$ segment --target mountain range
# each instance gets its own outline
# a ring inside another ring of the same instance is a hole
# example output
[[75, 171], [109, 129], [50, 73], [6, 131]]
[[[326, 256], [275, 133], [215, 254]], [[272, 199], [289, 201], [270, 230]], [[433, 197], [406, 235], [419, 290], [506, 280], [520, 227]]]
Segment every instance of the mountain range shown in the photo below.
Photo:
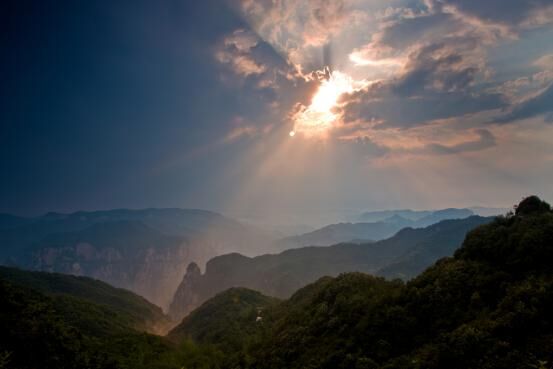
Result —
[[332, 224], [310, 232], [301, 235], [286, 237], [275, 242], [275, 249], [281, 251], [293, 248], [308, 246], [327, 246], [343, 242], [364, 242], [381, 240], [392, 236], [398, 231], [406, 227], [419, 228], [426, 227], [435, 223], [448, 219], [460, 219], [475, 215], [470, 209], [460, 209], [450, 208], [430, 211], [399, 210], [381, 211], [377, 212], [365, 213], [359, 218], [365, 221], [356, 223], [344, 223]]
[[[202, 347], [215, 347], [220, 353], [219, 367], [250, 369], [304, 368], [339, 369], [353, 368], [388, 369], [459, 369], [472, 368], [495, 369], [550, 368], [553, 361], [553, 320], [550, 312], [553, 308], [553, 274], [550, 265], [553, 261], [553, 213], [549, 205], [536, 198], [528, 198], [521, 202], [514, 214], [498, 218], [469, 232], [460, 248], [450, 257], [442, 259], [406, 284], [397, 279], [392, 281], [362, 273], [347, 273], [334, 277], [324, 277], [296, 292], [286, 301], [269, 303], [253, 291], [238, 289], [223, 292], [199, 307], [168, 335], [183, 340], [189, 339]], [[244, 318], [236, 322], [244, 333], [239, 338], [240, 350], [235, 347], [232, 334], [235, 329], [234, 320]], [[234, 316], [226, 316], [227, 306], [233, 306]], [[261, 313], [250, 314], [257, 305], [262, 306]], [[206, 330], [218, 332], [216, 336], [205, 334]], [[204, 319], [209, 311], [209, 320]]]
[[469, 212], [473, 215], [488, 216], [495, 216], [504, 214], [510, 210], [509, 208], [490, 207], [478, 206], [472, 206], [474, 207], [462, 208], [451, 208], [439, 210], [424, 210], [402, 209], [368, 211], [364, 212], [357, 216], [351, 217], [351, 221], [356, 222], [376, 222], [383, 221], [389, 218], [397, 216], [408, 220], [415, 221], [420, 220], [437, 212], [443, 214], [449, 212], [455, 213], [456, 212]]
[[382, 214], [391, 216], [373, 223], [343, 223], [330, 225], [306, 234], [275, 240], [274, 234], [234, 220], [216, 213], [202, 210], [169, 208], [136, 210], [122, 209], [87, 212], [83, 211], [67, 214], [51, 212], [42, 216], [27, 218], [0, 213], [0, 264], [22, 267], [28, 269], [87, 276], [102, 280], [115, 286], [132, 290], [165, 309], [169, 308], [179, 284], [186, 273], [186, 266], [192, 262], [203, 268], [206, 262], [215, 256], [236, 252], [248, 256], [252, 256], [304, 246], [325, 246], [343, 242], [364, 242], [380, 240], [391, 236], [404, 227], [423, 227], [443, 219], [462, 218], [473, 214], [469, 209], [447, 209], [422, 213], [411, 211], [418, 214], [416, 219], [401, 217], [410, 211]]
[[183, 209], [152, 209], [134, 210], [121, 209], [108, 211], [80, 212], [69, 214], [51, 213], [35, 218], [24, 218], [6, 215], [0, 216], [0, 263], [38, 270], [88, 276], [134, 291], [160, 306], [167, 308], [188, 264], [193, 261], [201, 265], [214, 256], [230, 252], [239, 252], [251, 255], [267, 252], [266, 246], [272, 241], [266, 234], [253, 227], [248, 226], [216, 213], [201, 210]]
[[[205, 301], [164, 337], [150, 332], [165, 332], [168, 319], [159, 308], [133, 293], [90, 278], [0, 267], [0, 327], [0, 369], [99, 369], [103, 368], [164, 369], [269, 369], [291, 368], [435, 369], [446, 368], [520, 369], [527, 368], [547, 369], [553, 361], [553, 323], [550, 312], [553, 308], [553, 275], [550, 267], [553, 260], [553, 213], [550, 206], [534, 196], [522, 201], [514, 212], [494, 219], [474, 217], [446, 221], [421, 229], [405, 229], [389, 240], [364, 245], [354, 256], [372, 255], [375, 247], [382, 249], [382, 260], [399, 250], [406, 239], [412, 239], [416, 246], [408, 248], [415, 255], [426, 249], [425, 245], [440, 245], [470, 221], [477, 223], [451, 257], [442, 258], [407, 282], [397, 279], [390, 280], [358, 272], [322, 277], [294, 292], [286, 299], [280, 300], [246, 288], [230, 288]], [[327, 250], [362, 247], [350, 244], [306, 249]], [[337, 262], [347, 261], [347, 250]], [[286, 252], [300, 255], [303, 248]], [[441, 247], [432, 246], [430, 255]]]
[[424, 228], [405, 228], [390, 238], [372, 243], [345, 243], [327, 247], [315, 246], [287, 250], [279, 254], [270, 254], [258, 256], [252, 258], [236, 253], [219, 256], [207, 261], [205, 273], [201, 275], [200, 268], [195, 264], [189, 265], [186, 274], [179, 286], [169, 309], [170, 316], [177, 321], [217, 293], [232, 287], [247, 287], [271, 296], [283, 298], [289, 297], [293, 292], [323, 276], [335, 276], [341, 273], [355, 271], [387, 276], [391, 278], [411, 278], [441, 257], [450, 256], [462, 242], [467, 232], [480, 225], [490, 222], [493, 218], [473, 216], [469, 218], [443, 221]]

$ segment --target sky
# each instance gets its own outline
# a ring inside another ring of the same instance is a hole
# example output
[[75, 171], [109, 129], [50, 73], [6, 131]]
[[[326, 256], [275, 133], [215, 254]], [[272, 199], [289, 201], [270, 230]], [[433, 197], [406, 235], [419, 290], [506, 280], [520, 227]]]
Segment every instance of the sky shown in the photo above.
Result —
[[553, 0], [207, 0], [21, 1], [7, 0], [0, 5], [0, 211], [23, 215], [114, 208], [180, 207], [209, 209], [245, 218], [269, 219], [280, 222], [300, 222], [306, 218], [376, 209], [481, 206], [510, 206], [531, 193], [553, 201]]

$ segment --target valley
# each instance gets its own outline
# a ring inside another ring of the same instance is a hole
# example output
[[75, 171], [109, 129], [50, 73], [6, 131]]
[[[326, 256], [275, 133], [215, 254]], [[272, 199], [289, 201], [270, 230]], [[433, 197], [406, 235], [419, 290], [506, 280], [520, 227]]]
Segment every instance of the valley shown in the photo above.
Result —
[[[87, 277], [0, 267], [1, 325], [6, 328], [0, 338], [0, 364], [5, 368], [133, 368], [183, 368], [198, 369], [244, 368], [369, 368], [523, 368], [550, 362], [552, 325], [549, 312], [553, 306], [553, 278], [549, 268], [553, 255], [553, 212], [548, 204], [535, 197], [529, 197], [520, 203], [513, 212], [493, 219], [474, 216], [464, 219], [442, 221], [426, 228], [403, 230], [390, 239], [368, 244], [346, 244], [290, 250], [284, 253], [250, 258], [236, 254], [218, 257], [235, 263], [235, 267], [215, 268], [223, 282], [258, 263], [257, 271], [282, 268], [291, 274], [294, 264], [309, 270], [309, 265], [328, 266], [318, 276], [310, 270], [304, 274], [305, 284], [296, 290], [280, 290], [281, 298], [270, 297], [261, 291], [264, 285], [233, 287], [222, 286], [170, 330], [170, 318], [159, 308], [136, 294]], [[190, 265], [187, 272], [201, 279], [211, 275], [210, 263], [205, 275]], [[392, 277], [402, 269], [407, 281]], [[26, 346], [34, 347], [33, 355], [26, 355]], [[251, 274], [258, 282], [274, 273], [261, 277]], [[437, 261], [439, 251], [448, 254]], [[388, 267], [382, 268], [379, 262], [385, 261]]]

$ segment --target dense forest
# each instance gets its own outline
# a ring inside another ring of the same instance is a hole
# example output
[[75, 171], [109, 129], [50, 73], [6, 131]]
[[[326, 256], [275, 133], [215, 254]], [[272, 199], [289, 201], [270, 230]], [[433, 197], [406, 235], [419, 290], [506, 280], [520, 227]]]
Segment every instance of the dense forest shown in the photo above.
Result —
[[127, 312], [71, 292], [42, 288], [21, 278], [0, 278], [1, 298], [0, 324], [3, 328], [0, 340], [0, 368], [247, 368], [251, 369], [312, 368], [481, 368], [485, 369], [514, 368], [552, 368], [553, 362], [553, 216], [550, 206], [535, 196], [525, 199], [510, 213], [471, 231], [453, 257], [444, 258], [409, 282], [391, 280], [360, 273], [347, 273], [334, 278], [324, 277], [298, 291], [287, 300], [278, 301], [247, 289], [234, 289], [224, 292], [209, 300], [192, 313], [165, 338], [140, 331]]

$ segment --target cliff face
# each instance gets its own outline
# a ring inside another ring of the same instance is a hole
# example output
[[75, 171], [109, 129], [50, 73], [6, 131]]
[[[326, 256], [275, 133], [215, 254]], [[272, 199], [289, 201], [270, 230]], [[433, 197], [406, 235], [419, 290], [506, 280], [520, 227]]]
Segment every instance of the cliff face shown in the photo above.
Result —
[[158, 209], [128, 210], [117, 210], [63, 214], [52, 213], [41, 217], [27, 219], [23, 222], [0, 220], [0, 264], [15, 265], [30, 269], [86, 276], [99, 279], [115, 286], [132, 290], [167, 310], [175, 292], [186, 271], [186, 266], [193, 261], [201, 265], [214, 256], [230, 252], [241, 252], [247, 254], [259, 254], [270, 241], [262, 232], [216, 213], [190, 209]]
[[160, 306], [166, 308], [170, 302], [180, 279], [184, 273], [185, 266], [193, 255], [194, 246], [184, 238], [166, 236], [157, 231], [138, 223], [117, 222], [109, 225], [104, 224], [79, 232], [54, 235], [37, 246], [30, 254], [29, 266], [33, 269], [82, 276], [87, 276], [104, 281], [115, 286], [131, 290]]
[[[197, 237], [188, 239], [180, 237], [170, 237], [143, 225], [132, 224], [131, 228], [125, 223], [98, 226], [75, 234], [63, 234], [57, 235], [42, 243], [39, 248], [32, 252], [30, 269], [92, 277], [106, 282], [114, 286], [128, 289], [144, 297], [167, 311], [188, 264], [194, 261], [201, 265], [209, 258], [219, 254], [226, 247], [232, 250], [232, 246], [212, 237]], [[199, 267], [195, 263], [198, 274], [200, 274]], [[195, 304], [192, 300], [186, 303]]]
[[201, 273], [200, 269], [196, 263], [192, 262], [188, 266], [185, 274], [175, 293], [175, 294], [169, 308], [168, 313], [171, 319], [176, 322], [180, 322], [184, 316], [188, 315], [194, 307], [199, 306], [202, 301], [202, 296], [196, 292], [198, 289], [198, 284], [201, 278]]

